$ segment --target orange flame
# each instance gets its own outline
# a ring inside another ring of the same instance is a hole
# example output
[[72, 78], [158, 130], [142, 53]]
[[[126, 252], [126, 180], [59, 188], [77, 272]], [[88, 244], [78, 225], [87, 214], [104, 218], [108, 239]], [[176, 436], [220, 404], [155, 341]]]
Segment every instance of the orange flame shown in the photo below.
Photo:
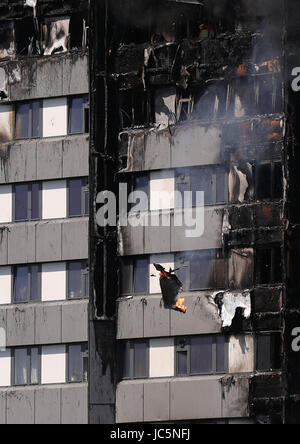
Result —
[[185, 299], [179, 297], [176, 302], [176, 303], [173, 307], [173, 308], [178, 310], [184, 313], [186, 313], [187, 309], [187, 308], [184, 304]]

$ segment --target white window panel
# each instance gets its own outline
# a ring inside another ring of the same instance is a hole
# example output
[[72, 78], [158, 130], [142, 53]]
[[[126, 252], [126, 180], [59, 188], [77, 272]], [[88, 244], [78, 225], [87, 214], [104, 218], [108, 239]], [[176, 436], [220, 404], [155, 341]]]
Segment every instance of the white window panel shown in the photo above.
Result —
[[150, 172], [150, 211], [165, 210], [174, 208], [174, 196], [175, 184], [174, 171], [166, 170]]
[[12, 221], [12, 187], [9, 185], [2, 185], [4, 186], [0, 186], [0, 223], [7, 223]]
[[41, 383], [44, 384], [66, 383], [66, 347], [63, 345], [56, 345], [52, 346], [42, 346], [41, 363]]
[[13, 107], [10, 105], [0, 105], [0, 142], [7, 142], [12, 140], [13, 138], [13, 120], [14, 122], [13, 115]]
[[173, 338], [160, 338], [156, 339], [150, 339], [150, 362], [149, 377], [169, 377], [174, 376], [174, 355], [175, 351]]
[[0, 267], [0, 305], [9, 304], [11, 303], [11, 288], [12, 284], [11, 267]]
[[157, 294], [161, 293], [161, 290], [159, 280], [159, 273], [155, 268], [153, 264], [155, 263], [158, 264], [162, 265], [168, 272], [170, 268], [174, 270], [174, 254], [160, 254], [158, 255], [151, 255], [150, 258], [150, 278], [149, 276], [150, 281], [149, 286], [151, 295], [152, 294]]
[[67, 185], [65, 180], [60, 180], [58, 181], [51, 181], [43, 182], [42, 199], [42, 215], [43, 219], [52, 219], [65, 218], [67, 215]]
[[42, 265], [42, 271], [41, 286], [42, 290], [41, 299], [43, 301], [47, 301], [66, 300], [66, 262], [60, 262], [58, 263], [50, 263]]
[[67, 98], [57, 98], [53, 99], [48, 99], [43, 101], [43, 137], [48, 137], [63, 136], [67, 134]]
[[9, 349], [3, 351], [2, 352], [0, 348], [0, 387], [7, 387], [11, 385], [11, 353]]
[[229, 373], [233, 373], [254, 372], [254, 340], [252, 336], [248, 335], [240, 335], [236, 336], [231, 336], [229, 342]]

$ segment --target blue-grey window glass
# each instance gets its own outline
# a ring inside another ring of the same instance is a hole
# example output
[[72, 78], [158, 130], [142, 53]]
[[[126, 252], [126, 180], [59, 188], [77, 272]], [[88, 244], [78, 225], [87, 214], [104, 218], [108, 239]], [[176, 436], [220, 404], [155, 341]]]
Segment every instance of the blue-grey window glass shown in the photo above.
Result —
[[33, 301], [37, 301], [39, 298], [39, 266], [37, 265], [32, 265], [30, 268], [30, 300]]
[[139, 293], [143, 294], [148, 293], [149, 271], [149, 262], [148, 258], [139, 258], [141, 259], [136, 259], [134, 263], [134, 293], [139, 294]]
[[37, 347], [33, 347], [30, 351], [30, 383], [33, 384], [38, 384], [39, 382], [39, 350]]
[[224, 336], [217, 336], [216, 341], [216, 369], [217, 373], [224, 373], [226, 372], [225, 355], [225, 351], [226, 341]]
[[73, 179], [69, 181], [69, 216], [81, 216], [82, 214], [82, 179]]
[[143, 342], [135, 342], [133, 346], [134, 348], [134, 377], [139, 378], [147, 377], [147, 343]]
[[130, 375], [130, 370], [131, 352], [130, 341], [126, 341], [123, 345], [123, 361], [122, 365], [123, 365], [122, 371], [123, 369], [122, 374], [123, 378], [128, 378], [132, 375]]
[[72, 134], [76, 134], [83, 133], [84, 115], [83, 110], [84, 98], [82, 97], [78, 97], [76, 98], [72, 98], [70, 102], [69, 121], [69, 133]]
[[214, 281], [214, 262], [212, 259], [212, 253], [207, 250], [206, 251], [200, 252], [196, 254], [191, 258], [190, 263], [190, 289], [195, 290], [207, 288], [210, 288], [210, 284]]
[[190, 343], [190, 357], [191, 373], [194, 374], [212, 373], [212, 337], [202, 336], [204, 337], [199, 337], [191, 338]]
[[36, 220], [40, 218], [40, 185], [37, 183], [33, 183], [31, 189], [31, 218], [32, 220]]
[[15, 270], [14, 294], [14, 301], [17, 302], [23, 302], [28, 300], [28, 266], [17, 266]]
[[40, 126], [40, 102], [38, 101], [34, 101], [36, 102], [32, 102], [31, 107], [32, 105], [32, 132], [31, 136], [34, 138], [36, 138], [40, 136], [41, 135]]
[[20, 185], [15, 185], [15, 219], [16, 221], [23, 220], [27, 220], [28, 218], [28, 185], [26, 184], [18, 184]]
[[17, 106], [16, 113], [16, 138], [28, 138], [30, 135], [29, 123], [30, 121], [30, 105], [31, 104], [27, 103], [25, 104], [21, 104]]
[[23, 348], [21, 349], [15, 349], [14, 356], [14, 381], [15, 385], [24, 385], [28, 384], [28, 365], [27, 348]]
[[197, 168], [195, 169], [191, 169], [190, 178], [190, 189], [193, 193], [193, 206], [196, 206], [197, 201], [196, 200], [196, 192], [204, 192], [204, 204], [207, 205], [213, 203], [212, 198], [212, 188], [213, 184], [212, 179], [212, 173], [210, 169], [204, 168]]
[[68, 266], [68, 298], [71, 299], [81, 298], [82, 296], [82, 264], [79, 260], [79, 262], [70, 262]]
[[186, 375], [188, 370], [187, 367], [187, 351], [178, 351], [177, 354], [177, 374], [180, 375]]
[[81, 382], [83, 378], [82, 354], [82, 349], [81, 345], [70, 345], [68, 351], [68, 378], [69, 382]]

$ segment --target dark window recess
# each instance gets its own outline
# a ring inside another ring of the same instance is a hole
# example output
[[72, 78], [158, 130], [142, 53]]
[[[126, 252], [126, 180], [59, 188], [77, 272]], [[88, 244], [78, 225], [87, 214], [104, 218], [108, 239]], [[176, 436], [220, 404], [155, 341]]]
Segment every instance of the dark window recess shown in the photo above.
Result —
[[256, 198], [258, 201], [270, 199], [283, 199], [283, 177], [282, 164], [279, 162], [272, 162], [270, 163], [266, 163], [260, 164], [256, 166]]
[[138, 200], [134, 203], [130, 203], [128, 208], [132, 209], [137, 205], [139, 206], [138, 210], [145, 211], [149, 210], [149, 201], [150, 203], [149, 194], [149, 176], [147, 175], [138, 175], [133, 178], [133, 182], [132, 191], [135, 192], [140, 192], [144, 193], [147, 198], [143, 199], [136, 199]]
[[258, 334], [256, 338], [256, 371], [271, 371], [276, 370], [281, 368], [281, 337], [280, 333], [273, 333], [269, 334]]
[[88, 100], [87, 96], [80, 96], [78, 97], [73, 97], [69, 99], [69, 134], [80, 134], [89, 132], [89, 107]]
[[27, 183], [25, 184], [20, 184], [14, 185], [14, 221], [38, 220], [41, 216], [41, 203], [40, 205], [41, 197], [41, 183]]
[[68, 383], [83, 382], [87, 382], [88, 368], [88, 348], [87, 344], [75, 344], [73, 345], [69, 345], [67, 349], [68, 365]]
[[133, 291], [133, 263], [131, 258], [121, 258], [120, 263], [120, 291], [121, 295], [131, 295]]
[[201, 251], [194, 251], [175, 254], [175, 269], [179, 268], [177, 275], [183, 284], [184, 291], [214, 288], [226, 288], [227, 286], [226, 259], [224, 258], [222, 250], [205, 250]]
[[33, 102], [21, 103], [16, 106], [15, 136], [16, 139], [31, 138], [36, 138], [41, 137], [41, 106], [42, 106], [40, 101], [35, 101]]
[[233, 112], [232, 114], [236, 117], [241, 117], [251, 115], [256, 112], [256, 105], [255, 100], [256, 96], [255, 93], [254, 82], [252, 78], [246, 78], [242, 78], [238, 79], [234, 82], [233, 89]]
[[282, 263], [281, 258], [281, 249], [278, 245], [273, 247], [259, 248], [256, 251], [256, 277], [257, 283], [262, 285], [269, 284], [282, 283], [282, 271], [281, 267]]
[[27, 302], [32, 302], [40, 300], [40, 272], [41, 270], [40, 265], [23, 265], [14, 267], [13, 295], [14, 303]]
[[68, 217], [74, 217], [87, 216], [89, 212], [89, 191], [88, 182], [87, 178], [71, 179], [68, 182]]
[[177, 339], [176, 348], [176, 376], [184, 376], [204, 374], [211, 374], [226, 373], [228, 366], [228, 339], [224, 336], [216, 335], [210, 336], [205, 335], [201, 336], [197, 336], [180, 338]]
[[67, 264], [68, 282], [68, 299], [73, 299], [88, 298], [88, 280], [89, 276], [88, 271], [88, 265], [87, 261], [72, 261]]
[[132, 340], [130, 341], [122, 341], [119, 345], [119, 363], [120, 379], [124, 379], [145, 378], [149, 376], [149, 345], [148, 341], [138, 340]]
[[12, 21], [8, 21], [6, 22], [1, 22], [0, 25], [0, 59], [3, 59], [13, 57], [15, 54], [15, 23]]
[[[228, 176], [224, 168], [220, 167], [213, 168], [209, 167], [203, 167], [199, 168], [194, 168], [182, 170], [178, 170], [176, 173], [176, 190], [181, 192], [182, 196], [180, 201], [184, 202], [184, 191], [192, 191], [192, 205], [197, 207], [197, 192], [204, 192], [204, 205], [209, 205], [229, 202], [228, 201], [228, 189], [226, 176]], [[181, 206], [182, 202], [176, 202], [176, 206]]]
[[12, 355], [13, 361], [13, 374], [12, 381], [13, 385], [17, 386], [28, 385], [36, 385], [40, 383], [40, 347], [25, 347], [23, 348], [17, 348], [13, 349]]
[[259, 87], [258, 100], [258, 110], [257, 110], [259, 114], [267, 114], [278, 113], [282, 112], [282, 87], [281, 83], [277, 78], [273, 76], [274, 77], [266, 76], [268, 77], [263, 77], [259, 80], [258, 89]]
[[140, 257], [142, 258], [137, 258], [134, 260], [133, 267], [133, 279], [134, 277], [133, 286], [133, 290], [134, 294], [147, 294], [149, 291], [149, 258], [147, 257]]
[[222, 118], [225, 114], [226, 110], [226, 104], [227, 90], [224, 86], [220, 85], [219, 87], [212, 87], [200, 92], [195, 91], [194, 97], [193, 118], [199, 120], [210, 120], [218, 118]]
[[143, 126], [149, 124], [149, 116], [150, 114], [148, 96], [144, 91], [122, 91], [120, 97], [120, 128], [127, 128], [137, 126]]

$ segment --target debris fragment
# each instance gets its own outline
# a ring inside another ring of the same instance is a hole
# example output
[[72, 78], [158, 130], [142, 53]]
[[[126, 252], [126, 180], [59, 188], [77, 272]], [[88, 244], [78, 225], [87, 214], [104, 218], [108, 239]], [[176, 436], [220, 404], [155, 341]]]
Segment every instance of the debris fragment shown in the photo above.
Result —
[[239, 293], [219, 291], [214, 293], [211, 297], [211, 299], [218, 307], [221, 319], [222, 319], [222, 327], [230, 327], [235, 316], [237, 308], [242, 308], [244, 318], [248, 319], [251, 314], [251, 299], [249, 289]]
[[165, 268], [159, 264], [153, 264], [156, 269], [160, 272], [160, 285], [162, 293], [162, 296], [165, 308], [179, 311], [185, 314], [187, 309], [184, 303], [184, 298], [178, 297], [178, 293], [182, 290], [182, 284], [174, 273], [175, 270], [169, 270], [169, 272], [165, 271]]

